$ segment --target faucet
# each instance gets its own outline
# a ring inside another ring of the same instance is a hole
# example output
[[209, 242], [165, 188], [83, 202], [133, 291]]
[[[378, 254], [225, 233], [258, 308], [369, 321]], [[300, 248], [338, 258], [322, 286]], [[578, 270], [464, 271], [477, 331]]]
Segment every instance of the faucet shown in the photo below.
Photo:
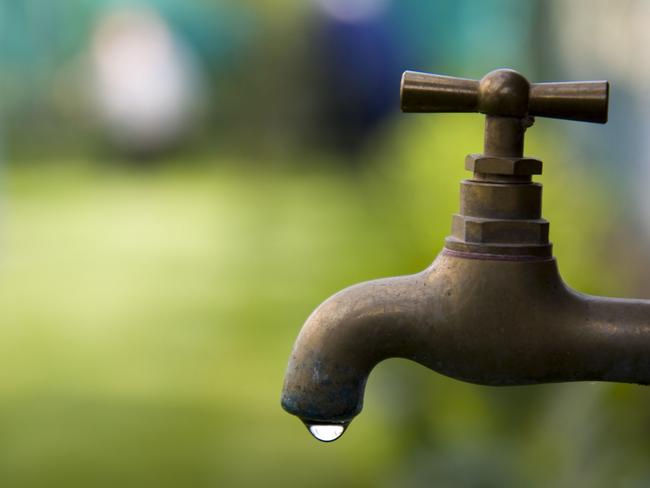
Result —
[[373, 367], [386, 358], [408, 358], [446, 376], [471, 383], [494, 386], [580, 381], [603, 381], [650, 384], [650, 300], [621, 299], [590, 296], [571, 289], [561, 278], [549, 238], [549, 224], [541, 215], [542, 185], [531, 180], [542, 172], [542, 161], [523, 155], [524, 134], [538, 116], [598, 123], [607, 122], [609, 84], [605, 81], [532, 83], [513, 69], [497, 69], [476, 80], [405, 71], [401, 83], [401, 107], [404, 112], [477, 112], [485, 114], [484, 153], [467, 155], [464, 167], [474, 175], [460, 184], [460, 211], [452, 217], [452, 231], [442, 251], [428, 268], [418, 274], [369, 281], [346, 288], [326, 300], [310, 315], [297, 338], [288, 364], [281, 402], [286, 411], [301, 418], [316, 438], [327, 442], [338, 438], [362, 408], [365, 383]]

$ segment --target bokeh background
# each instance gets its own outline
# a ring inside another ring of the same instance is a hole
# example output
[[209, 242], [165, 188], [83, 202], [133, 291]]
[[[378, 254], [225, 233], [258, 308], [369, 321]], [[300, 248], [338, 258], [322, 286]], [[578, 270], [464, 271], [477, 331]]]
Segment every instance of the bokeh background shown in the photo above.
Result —
[[298, 420], [279, 409], [280, 388], [292, 343], [304, 319], [319, 302], [337, 290], [362, 280], [418, 272], [438, 254], [456, 208], [465, 154], [482, 150], [482, 116], [399, 114], [399, 79], [404, 68], [476, 78], [497, 67], [513, 67], [535, 81], [610, 79], [610, 122], [604, 126], [540, 119], [528, 133], [526, 153], [544, 159], [545, 210], [563, 276], [571, 286], [588, 293], [650, 298], [650, 29], [650, 3], [639, 0], [442, 0], [239, 0], [61, 1], [0, 0], [0, 487], [237, 487], [241, 486], [450, 487], [644, 487], [650, 485], [650, 389], [641, 386], [587, 383], [499, 389], [462, 384], [398, 359], [378, 365], [368, 384], [365, 409], [341, 440], [328, 445], [313, 440]]

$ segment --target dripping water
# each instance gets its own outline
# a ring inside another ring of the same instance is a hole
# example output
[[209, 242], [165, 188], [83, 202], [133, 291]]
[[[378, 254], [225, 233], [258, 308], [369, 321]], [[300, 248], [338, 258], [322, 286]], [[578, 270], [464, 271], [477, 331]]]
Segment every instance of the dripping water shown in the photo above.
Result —
[[330, 424], [324, 423], [319, 423], [311, 421], [304, 421], [307, 428], [314, 438], [323, 442], [332, 442], [340, 438], [348, 427], [349, 423], [334, 423]]

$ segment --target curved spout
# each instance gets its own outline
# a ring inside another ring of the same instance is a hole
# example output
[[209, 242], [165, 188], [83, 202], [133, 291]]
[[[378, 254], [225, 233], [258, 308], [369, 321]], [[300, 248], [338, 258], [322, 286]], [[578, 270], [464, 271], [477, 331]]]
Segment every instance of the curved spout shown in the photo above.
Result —
[[347, 423], [361, 411], [366, 378], [376, 364], [390, 357], [408, 358], [446, 375], [468, 382], [494, 386], [573, 381], [611, 381], [650, 384], [650, 301], [592, 297], [575, 292], [566, 286], [559, 276], [555, 259], [519, 260], [492, 260], [471, 258], [444, 250], [428, 269], [415, 275], [373, 281], [347, 288], [328, 299], [308, 318], [295, 344], [286, 375], [282, 400], [284, 409], [308, 422]]
[[[297, 339], [290, 359], [283, 390], [282, 407], [305, 421], [348, 422], [361, 411], [366, 380], [374, 366], [386, 358], [400, 356], [418, 360], [418, 353], [428, 355], [429, 349], [421, 346], [426, 342], [426, 336], [436, 332], [426, 327], [413, 327], [414, 324], [422, 323], [424, 311], [441, 311], [437, 296], [432, 294], [423, 295], [417, 291], [427, 289], [429, 274], [428, 270], [414, 275], [370, 281], [347, 288], [329, 298], [316, 309], [307, 320]], [[433, 319], [441, 312], [431, 312]]]

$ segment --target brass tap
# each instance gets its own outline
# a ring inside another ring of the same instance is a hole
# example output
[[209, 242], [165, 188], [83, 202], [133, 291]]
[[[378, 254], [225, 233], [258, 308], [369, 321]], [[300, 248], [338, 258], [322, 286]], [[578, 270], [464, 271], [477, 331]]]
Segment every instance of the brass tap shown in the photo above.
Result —
[[460, 211], [452, 217], [452, 232], [432, 266], [418, 274], [372, 281], [352, 286], [330, 297], [310, 315], [297, 338], [287, 370], [282, 397], [282, 408], [302, 419], [309, 426], [327, 426], [339, 428], [325, 440], [333, 440], [362, 409], [364, 388], [370, 371], [382, 360], [393, 357], [408, 358], [449, 377], [477, 384], [497, 386], [576, 381], [607, 381], [650, 384], [650, 301], [589, 296], [570, 289], [561, 279], [548, 237], [549, 225], [541, 216], [542, 185], [531, 180], [542, 171], [542, 161], [523, 156], [524, 133], [537, 116], [601, 123], [607, 121], [608, 85], [606, 81], [531, 84], [521, 74], [506, 68], [487, 73], [480, 81], [405, 71], [400, 87], [403, 112], [480, 112], [486, 115], [484, 153], [467, 155], [465, 166], [474, 176], [461, 182]]

